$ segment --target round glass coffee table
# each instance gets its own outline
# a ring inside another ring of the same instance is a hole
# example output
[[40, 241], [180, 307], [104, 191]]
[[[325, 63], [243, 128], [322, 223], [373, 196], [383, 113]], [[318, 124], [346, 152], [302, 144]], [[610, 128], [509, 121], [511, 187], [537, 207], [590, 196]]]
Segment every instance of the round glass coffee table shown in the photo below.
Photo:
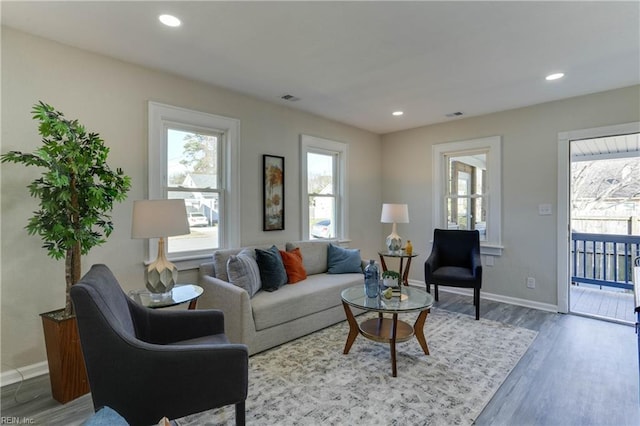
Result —
[[[380, 295], [373, 298], [366, 297], [364, 285], [358, 285], [342, 291], [341, 296], [344, 309], [350, 328], [343, 354], [347, 354], [359, 333], [371, 340], [390, 344], [392, 371], [392, 376], [397, 377], [396, 358], [396, 343], [410, 340], [414, 334], [425, 354], [430, 355], [423, 329], [428, 314], [433, 304], [433, 296], [422, 289], [406, 286], [400, 286], [400, 293], [394, 293], [393, 298], [387, 299]], [[358, 324], [352, 312], [350, 307], [379, 313], [377, 318], [368, 319]], [[420, 312], [413, 326], [404, 321], [398, 319], [398, 313]], [[391, 314], [391, 318], [385, 318], [383, 314]]]

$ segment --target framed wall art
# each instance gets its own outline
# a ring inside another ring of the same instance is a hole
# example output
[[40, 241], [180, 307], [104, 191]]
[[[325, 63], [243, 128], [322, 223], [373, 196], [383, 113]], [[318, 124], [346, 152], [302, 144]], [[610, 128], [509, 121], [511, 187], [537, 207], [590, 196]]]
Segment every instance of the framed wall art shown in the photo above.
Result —
[[285, 230], [284, 171], [284, 157], [268, 155], [263, 155], [263, 231]]

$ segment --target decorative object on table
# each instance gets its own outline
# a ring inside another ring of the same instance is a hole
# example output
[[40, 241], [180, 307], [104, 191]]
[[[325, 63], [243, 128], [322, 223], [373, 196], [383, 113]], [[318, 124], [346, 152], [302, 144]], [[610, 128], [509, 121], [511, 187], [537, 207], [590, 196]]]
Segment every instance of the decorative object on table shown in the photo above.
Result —
[[285, 230], [284, 177], [284, 157], [268, 155], [263, 155], [263, 231]]
[[398, 272], [391, 270], [387, 270], [382, 273], [383, 283], [385, 287], [392, 288], [399, 287], [400, 285], [400, 275]]
[[407, 240], [407, 243], [404, 250], [407, 255], [412, 255], [413, 251], [413, 247], [410, 240]]
[[378, 268], [375, 263], [373, 259], [369, 260], [369, 264], [365, 267], [364, 272], [365, 292], [368, 298], [373, 298], [378, 296], [379, 288], [379, 277]]
[[146, 287], [152, 293], [159, 295], [168, 293], [175, 285], [178, 274], [177, 267], [166, 258], [164, 237], [188, 234], [190, 232], [184, 200], [180, 199], [164, 199], [162, 200], [140, 200], [134, 201], [132, 227], [131, 236], [136, 239], [149, 238], [159, 238], [157, 259], [148, 266]]
[[381, 218], [381, 223], [392, 223], [392, 232], [386, 239], [386, 245], [390, 252], [400, 252], [402, 245], [402, 238], [397, 234], [396, 225], [398, 223], [409, 223], [408, 206], [407, 204], [388, 204], [384, 203], [382, 207]]
[[84, 363], [78, 341], [70, 290], [81, 278], [81, 256], [86, 254], [94, 247], [104, 243], [113, 230], [113, 224], [110, 214], [115, 202], [124, 201], [132, 180], [118, 168], [114, 172], [106, 163], [109, 149], [97, 133], [90, 133], [76, 120], [69, 120], [51, 106], [40, 101], [32, 109], [33, 119], [38, 120], [43, 145], [32, 153], [11, 151], [0, 156], [0, 161], [40, 167], [45, 169], [41, 176], [28, 185], [29, 193], [39, 200], [39, 208], [28, 221], [26, 227], [28, 234], [40, 236], [49, 256], [55, 259], [65, 258], [66, 308], [41, 314], [43, 323], [53, 398], [60, 402], [65, 403], [89, 391]]

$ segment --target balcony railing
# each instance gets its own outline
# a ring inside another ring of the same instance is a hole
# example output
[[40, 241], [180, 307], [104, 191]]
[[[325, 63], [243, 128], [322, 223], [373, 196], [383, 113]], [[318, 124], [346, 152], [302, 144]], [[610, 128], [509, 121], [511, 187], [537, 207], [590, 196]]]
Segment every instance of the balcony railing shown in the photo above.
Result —
[[571, 279], [573, 283], [583, 283], [609, 287], [613, 287], [631, 290], [633, 289], [633, 259], [640, 256], [640, 235], [618, 235], [583, 233], [572, 233], [572, 274]]

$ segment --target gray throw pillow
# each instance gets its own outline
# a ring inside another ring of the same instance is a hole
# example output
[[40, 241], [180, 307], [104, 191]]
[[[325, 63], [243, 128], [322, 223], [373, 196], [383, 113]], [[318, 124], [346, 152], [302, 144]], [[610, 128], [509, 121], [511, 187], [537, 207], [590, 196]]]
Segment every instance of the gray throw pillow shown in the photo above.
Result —
[[346, 249], [329, 243], [327, 261], [329, 274], [356, 273], [362, 273], [362, 263], [359, 249]]
[[286, 284], [288, 279], [284, 265], [278, 248], [274, 245], [267, 250], [255, 249], [256, 259], [259, 268], [262, 285], [262, 289], [268, 291], [274, 291]]
[[260, 272], [256, 261], [252, 256], [241, 253], [235, 256], [234, 255], [230, 256], [227, 262], [227, 273], [230, 283], [242, 288], [247, 291], [250, 297], [256, 294], [261, 287], [261, 283]]

